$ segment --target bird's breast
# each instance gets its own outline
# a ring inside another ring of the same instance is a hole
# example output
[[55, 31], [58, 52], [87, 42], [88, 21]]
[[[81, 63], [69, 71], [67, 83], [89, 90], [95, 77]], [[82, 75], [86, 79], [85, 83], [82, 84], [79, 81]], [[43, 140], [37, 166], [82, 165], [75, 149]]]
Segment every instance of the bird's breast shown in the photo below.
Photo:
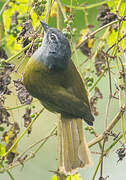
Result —
[[[27, 64], [24, 70], [23, 78], [23, 82], [26, 88], [30, 93], [33, 97], [35, 97], [44, 101], [44, 100], [48, 98], [48, 94], [49, 95], [59, 87], [63, 84], [64, 80], [64, 71], [57, 71], [48, 69], [42, 62], [36, 61], [33, 59], [31, 59]], [[66, 79], [65, 81], [67, 81]]]

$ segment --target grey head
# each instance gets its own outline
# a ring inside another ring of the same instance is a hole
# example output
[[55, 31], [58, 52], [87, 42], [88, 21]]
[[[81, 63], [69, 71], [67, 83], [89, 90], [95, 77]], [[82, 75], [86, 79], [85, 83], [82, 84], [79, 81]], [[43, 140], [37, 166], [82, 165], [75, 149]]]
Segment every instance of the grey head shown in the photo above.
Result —
[[41, 47], [37, 50], [39, 52], [35, 52], [35, 57], [36, 55], [41, 62], [42, 60], [44, 64], [50, 69], [65, 69], [68, 64], [71, 57], [71, 51], [70, 46], [68, 41], [62, 32], [61, 32], [55, 28], [52, 28], [50, 27], [45, 23], [41, 21], [41, 23], [44, 29], [44, 36]]

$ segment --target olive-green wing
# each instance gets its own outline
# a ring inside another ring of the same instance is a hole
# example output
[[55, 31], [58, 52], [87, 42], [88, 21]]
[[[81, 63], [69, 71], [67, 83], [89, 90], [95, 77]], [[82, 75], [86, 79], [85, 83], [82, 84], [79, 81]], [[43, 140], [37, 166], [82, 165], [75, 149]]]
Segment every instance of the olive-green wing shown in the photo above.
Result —
[[62, 86], [66, 89], [72, 94], [73, 94], [85, 103], [90, 109], [89, 103], [88, 94], [84, 84], [84, 82], [81, 77], [79, 72], [77, 70], [75, 66], [72, 61], [72, 59], [69, 64], [67, 69], [65, 70], [64, 75], [64, 80], [62, 80]]
[[46, 108], [52, 111], [59, 112], [59, 113], [69, 115], [76, 118], [83, 118], [89, 125], [93, 125], [94, 118], [91, 113], [89, 106], [82, 100], [81, 100], [77, 97], [70, 93], [64, 88], [60, 87], [55, 87], [55, 90], [50, 93], [49, 93], [47, 97], [43, 99], [43, 97], [41, 97], [41, 93], [38, 98]]

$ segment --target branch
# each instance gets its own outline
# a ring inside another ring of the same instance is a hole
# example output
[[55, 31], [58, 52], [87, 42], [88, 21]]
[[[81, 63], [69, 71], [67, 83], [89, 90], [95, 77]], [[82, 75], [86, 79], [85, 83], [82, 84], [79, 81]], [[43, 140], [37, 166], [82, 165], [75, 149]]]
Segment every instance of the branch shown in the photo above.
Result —
[[82, 42], [76, 46], [76, 48], [80, 48], [80, 46], [84, 46], [82, 45], [86, 42], [85, 41], [89, 39], [97, 33], [110, 26], [118, 22], [120, 20], [117, 20], [113, 21], [101, 27], [95, 31], [86, 36], [84, 40], [82, 41], [84, 42]]
[[[120, 110], [116, 115], [109, 125], [107, 126], [106, 131], [107, 132], [111, 131], [116, 124], [119, 120], [126, 110], [126, 104], [125, 106], [120, 109]], [[104, 139], [104, 133], [100, 135], [96, 138], [95, 138], [88, 143], [88, 147], [91, 147]]]

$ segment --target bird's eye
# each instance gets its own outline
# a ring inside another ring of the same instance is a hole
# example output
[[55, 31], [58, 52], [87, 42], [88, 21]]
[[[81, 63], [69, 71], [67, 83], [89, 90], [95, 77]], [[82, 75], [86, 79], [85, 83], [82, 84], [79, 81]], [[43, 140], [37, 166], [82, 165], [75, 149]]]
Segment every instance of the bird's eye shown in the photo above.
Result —
[[57, 39], [55, 34], [52, 33], [50, 36], [51, 40], [55, 40], [54, 41]]

